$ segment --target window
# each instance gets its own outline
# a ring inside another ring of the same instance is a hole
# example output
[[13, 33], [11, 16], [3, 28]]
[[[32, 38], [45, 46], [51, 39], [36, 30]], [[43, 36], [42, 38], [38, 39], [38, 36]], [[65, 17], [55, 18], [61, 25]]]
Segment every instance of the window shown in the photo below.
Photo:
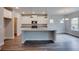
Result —
[[78, 18], [72, 18], [71, 21], [71, 30], [78, 31]]
[[70, 19], [69, 18], [65, 18], [66, 21]]
[[64, 23], [64, 19], [63, 17], [60, 21], [60, 23]]
[[54, 23], [54, 20], [52, 19], [50, 19], [50, 23]]

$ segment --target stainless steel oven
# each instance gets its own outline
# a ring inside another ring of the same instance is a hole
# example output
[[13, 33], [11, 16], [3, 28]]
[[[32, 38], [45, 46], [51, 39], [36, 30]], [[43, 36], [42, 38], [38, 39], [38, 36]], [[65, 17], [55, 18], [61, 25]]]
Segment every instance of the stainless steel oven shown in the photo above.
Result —
[[37, 28], [37, 21], [33, 21], [31, 22], [32, 24], [32, 28]]

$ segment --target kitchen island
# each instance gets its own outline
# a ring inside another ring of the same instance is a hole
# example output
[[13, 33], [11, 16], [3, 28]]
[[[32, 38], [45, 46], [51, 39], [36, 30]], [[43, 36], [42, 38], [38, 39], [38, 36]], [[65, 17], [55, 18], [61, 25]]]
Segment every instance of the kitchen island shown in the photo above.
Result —
[[22, 39], [22, 43], [30, 41], [33, 41], [38, 42], [36, 41], [40, 42], [38, 41], [43, 42], [54, 42], [56, 38], [56, 31], [54, 30], [50, 30], [46, 28], [21, 28], [22, 34], [21, 33], [22, 38], [21, 36]]

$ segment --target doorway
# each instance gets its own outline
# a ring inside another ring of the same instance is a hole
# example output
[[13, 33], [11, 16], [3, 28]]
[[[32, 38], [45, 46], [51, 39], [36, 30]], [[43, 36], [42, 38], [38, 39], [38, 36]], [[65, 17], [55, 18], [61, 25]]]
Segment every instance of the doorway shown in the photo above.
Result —
[[5, 16], [3, 21], [4, 23], [4, 35], [5, 39], [12, 39], [13, 35], [13, 31], [12, 20], [11, 18], [7, 18]]

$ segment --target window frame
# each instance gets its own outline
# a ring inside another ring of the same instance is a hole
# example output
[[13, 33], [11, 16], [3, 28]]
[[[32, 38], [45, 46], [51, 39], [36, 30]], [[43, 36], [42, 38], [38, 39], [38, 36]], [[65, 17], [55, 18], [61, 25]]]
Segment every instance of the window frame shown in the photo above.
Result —
[[[79, 17], [74, 17], [72, 18], [71, 19], [71, 30], [74, 31], [79, 31], [79, 21]], [[72, 20], [75, 18], [77, 18], [78, 22], [77, 21], [78, 24], [74, 24], [76, 23], [72, 24]], [[72, 29], [72, 26], [76, 25], [77, 25], [77, 29]]]

